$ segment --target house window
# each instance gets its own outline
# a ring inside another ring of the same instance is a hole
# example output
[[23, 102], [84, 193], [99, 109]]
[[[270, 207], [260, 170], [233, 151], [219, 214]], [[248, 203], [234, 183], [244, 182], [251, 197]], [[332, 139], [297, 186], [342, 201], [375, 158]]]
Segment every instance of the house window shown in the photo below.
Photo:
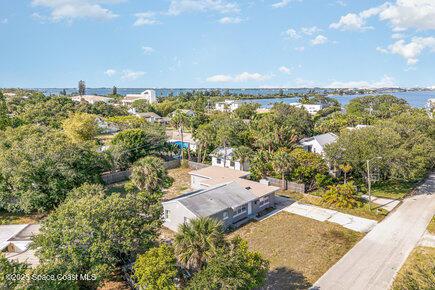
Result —
[[217, 158], [217, 164], [221, 164], [221, 159], [219, 158]]
[[259, 200], [259, 206], [263, 206], [269, 203], [269, 196], [264, 196], [266, 197], [261, 197]]
[[244, 206], [241, 206], [237, 208], [234, 210], [234, 214], [233, 217], [240, 215], [246, 212], [247, 210], [247, 209], [246, 205], [242, 205]]
[[235, 166], [235, 162], [234, 161], [230, 161], [230, 166], [233, 167]]
[[171, 211], [169, 210], [165, 210], [164, 216], [166, 220], [170, 220], [171, 215]]
[[223, 220], [226, 220], [228, 217], [228, 212], [224, 211], [226, 212], [223, 212]]

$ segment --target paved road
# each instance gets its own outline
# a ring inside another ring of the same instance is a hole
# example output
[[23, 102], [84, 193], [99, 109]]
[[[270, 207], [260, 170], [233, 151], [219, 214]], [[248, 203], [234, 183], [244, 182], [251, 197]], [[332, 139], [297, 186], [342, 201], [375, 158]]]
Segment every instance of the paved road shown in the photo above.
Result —
[[389, 289], [397, 272], [403, 264], [408, 256], [424, 233], [427, 226], [435, 212], [435, 173], [432, 173], [426, 182], [417, 190], [415, 195], [404, 200], [402, 204], [383, 221], [380, 223], [340, 260], [321, 277], [315, 284], [313, 288], [322, 290], [333, 289], [335, 290], [344, 289], [348, 290]]

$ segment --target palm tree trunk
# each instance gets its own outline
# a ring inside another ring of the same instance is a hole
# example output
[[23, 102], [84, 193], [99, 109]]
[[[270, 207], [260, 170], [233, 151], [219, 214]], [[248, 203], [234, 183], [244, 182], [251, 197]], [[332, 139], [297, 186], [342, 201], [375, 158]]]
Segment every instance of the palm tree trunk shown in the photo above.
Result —
[[180, 127], [181, 141], [181, 158], [183, 161], [184, 157], [183, 153], [184, 143], [183, 128], [183, 127], [182, 123]]
[[282, 173], [282, 189], [285, 190], [286, 190], [285, 181], [285, 175], [286, 174]]

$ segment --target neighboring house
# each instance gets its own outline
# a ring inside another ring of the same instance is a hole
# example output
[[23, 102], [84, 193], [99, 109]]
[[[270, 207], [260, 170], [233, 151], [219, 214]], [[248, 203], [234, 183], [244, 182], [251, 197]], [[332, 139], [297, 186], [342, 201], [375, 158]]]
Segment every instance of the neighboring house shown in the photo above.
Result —
[[77, 96], [73, 96], [71, 99], [76, 102], [80, 102], [84, 101], [90, 104], [94, 104], [98, 102], [110, 103], [113, 99], [111, 98], [101, 96], [93, 95], [81, 95]]
[[187, 109], [178, 109], [172, 112], [168, 115], [171, 119], [177, 111], [184, 114], [189, 117], [195, 116], [195, 112], [193, 110]]
[[300, 108], [304, 108], [309, 114], [314, 115], [316, 114], [325, 107], [323, 104], [308, 104], [294, 103], [290, 103], [290, 105]]
[[167, 130], [166, 135], [168, 138], [168, 142], [171, 143], [175, 144], [180, 148], [191, 148], [189, 149], [195, 152], [197, 148], [197, 144], [193, 137], [191, 133], [183, 133], [183, 138], [180, 137], [182, 137], [180, 132], [175, 130], [173, 131], [168, 131]]
[[31, 238], [35, 235], [39, 233], [40, 225], [38, 224], [19, 224], [15, 225], [0, 225], [0, 250], [8, 260], [13, 261], [24, 262], [28, 264], [32, 267], [36, 267], [39, 263], [39, 259], [35, 255], [34, 251], [29, 249], [31, 242]]
[[96, 121], [97, 121], [97, 125], [99, 129], [102, 134], [113, 134], [121, 130], [117, 127], [113, 124], [108, 122], [101, 118], [97, 118]]
[[232, 112], [239, 108], [242, 103], [242, 102], [235, 100], [226, 100], [223, 102], [217, 102], [215, 105], [215, 110], [222, 112]]
[[162, 117], [157, 114], [153, 112], [147, 112], [143, 113], [135, 113], [134, 115], [141, 118], [145, 119], [147, 121], [152, 123], [159, 122], [162, 120]]
[[156, 94], [154, 90], [146, 90], [138, 94], [127, 94], [122, 100], [122, 104], [125, 105], [131, 105], [134, 101], [141, 100], [146, 100], [150, 103], [156, 103], [157, 101]]
[[210, 155], [212, 158], [212, 166], [216, 166], [230, 168], [237, 170], [249, 170], [249, 164], [246, 160], [243, 164], [238, 160], [234, 160], [233, 155], [234, 157], [234, 149], [230, 147], [228, 148], [219, 147], [213, 151]]
[[338, 137], [333, 133], [327, 133], [319, 135], [318, 135], [300, 140], [299, 145], [303, 146], [304, 150], [322, 155], [323, 157], [324, 153], [324, 147], [329, 144], [335, 142]]
[[351, 130], [361, 129], [370, 127], [372, 126], [368, 125], [359, 124], [353, 127], [346, 127], [346, 129]]
[[178, 230], [179, 225], [187, 222], [192, 219], [199, 217], [211, 217], [219, 220], [223, 223], [225, 228], [236, 227], [252, 219], [261, 214], [264, 210], [275, 206], [275, 194], [280, 188], [244, 179], [243, 177], [247, 177], [250, 173], [221, 167], [210, 166], [196, 171], [190, 172], [193, 191], [182, 195], [176, 198], [163, 202], [164, 214], [164, 225], [168, 228], [174, 231]]

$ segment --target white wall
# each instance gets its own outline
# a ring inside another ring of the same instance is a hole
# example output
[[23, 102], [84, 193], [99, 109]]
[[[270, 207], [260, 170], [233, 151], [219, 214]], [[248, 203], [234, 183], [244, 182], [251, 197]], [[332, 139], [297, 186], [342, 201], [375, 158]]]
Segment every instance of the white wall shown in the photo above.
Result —
[[[181, 204], [178, 202], [170, 202], [166, 203], [163, 203], [164, 222], [163, 225], [168, 228], [176, 232], [177, 232], [178, 228], [179, 225], [184, 223], [186, 217], [188, 220], [196, 218], [194, 214]], [[168, 209], [170, 212], [170, 217], [167, 219], [165, 218], [165, 214]]]
[[220, 159], [220, 163], [218, 163], [218, 159], [217, 157], [212, 157], [212, 166], [224, 167], [233, 169], [238, 170], [247, 170], [249, 169], [246, 162], [244, 168], [242, 168], [242, 166], [240, 162], [239, 161], [235, 161], [234, 164], [232, 164], [231, 157], [228, 157], [224, 165], [224, 158], [222, 157], [219, 158]]
[[304, 150], [306, 150], [308, 151], [306, 147], [311, 146], [312, 146], [311, 152], [316, 153], [321, 155], [325, 154], [324, 153], [323, 147], [315, 140], [311, 140], [313, 141], [303, 142], [302, 145], [304, 146]]
[[202, 189], [206, 188], [200, 183], [202, 182], [209, 179], [207, 179], [207, 178], [194, 175], [191, 175], [191, 188], [195, 190]]

